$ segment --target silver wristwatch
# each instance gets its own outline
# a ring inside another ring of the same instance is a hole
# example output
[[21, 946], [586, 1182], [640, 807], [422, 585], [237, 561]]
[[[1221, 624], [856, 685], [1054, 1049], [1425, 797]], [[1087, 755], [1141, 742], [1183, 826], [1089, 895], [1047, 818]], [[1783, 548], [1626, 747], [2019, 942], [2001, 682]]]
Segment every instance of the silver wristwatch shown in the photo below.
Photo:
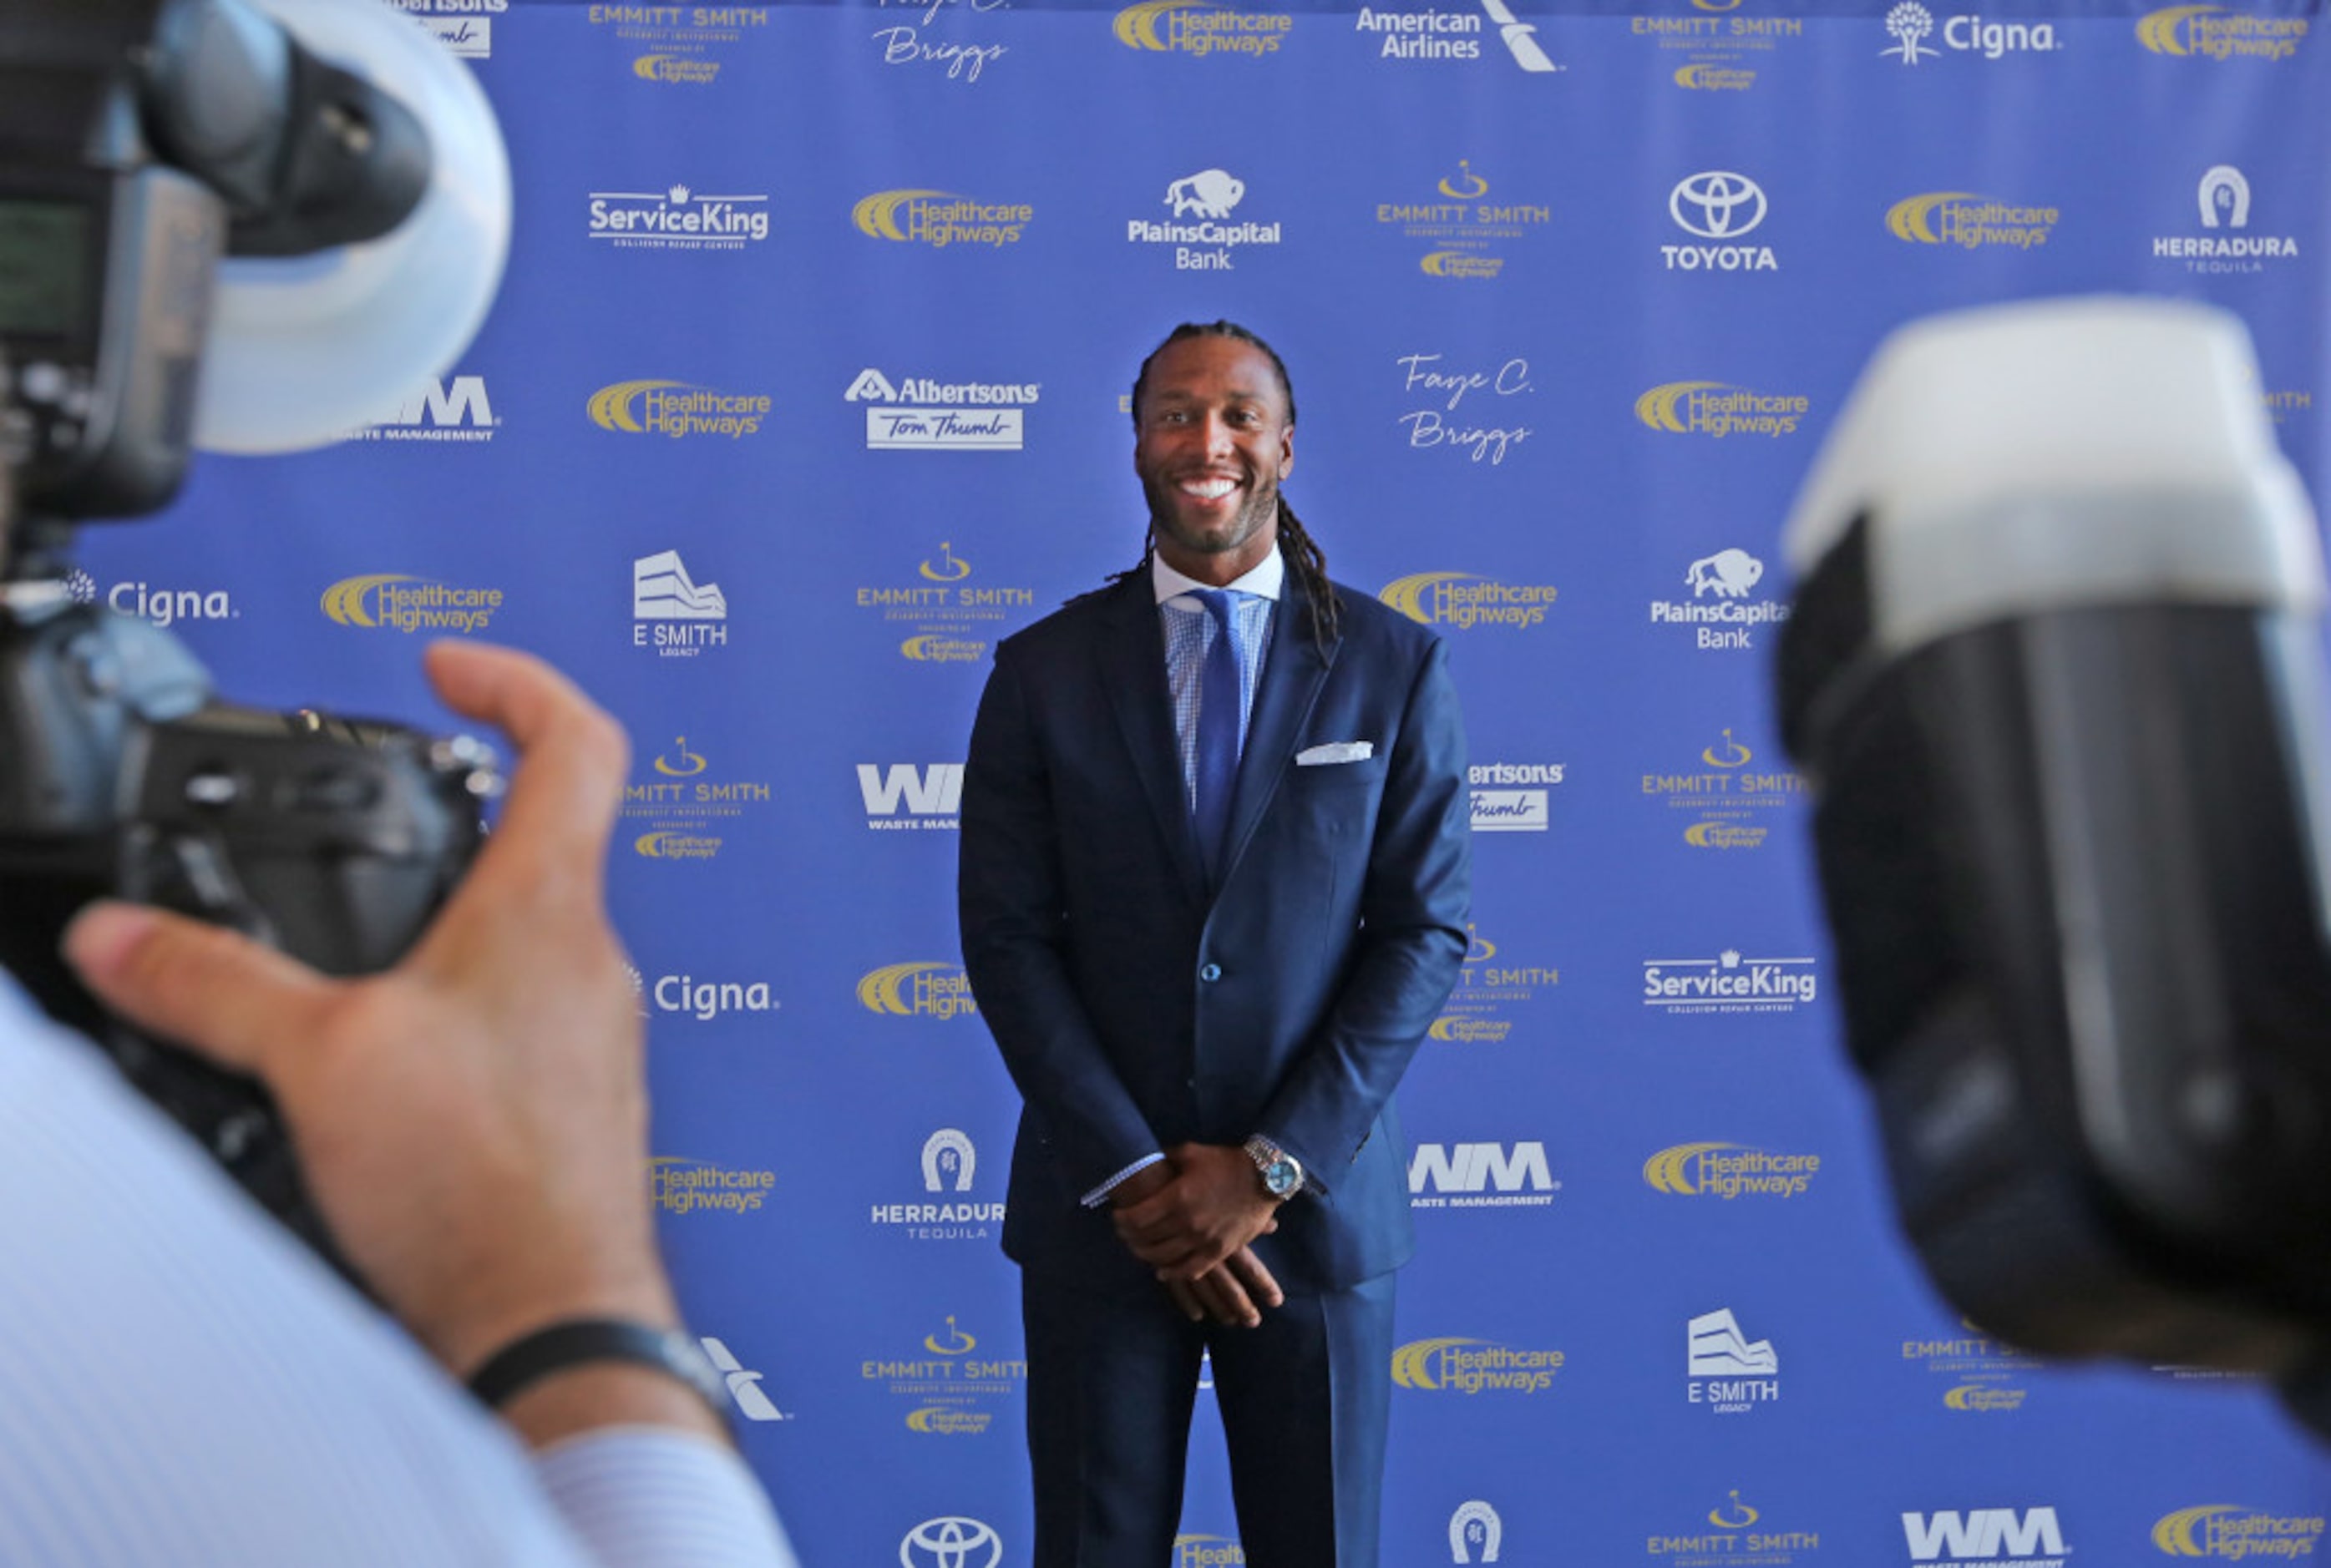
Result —
[[1242, 1147], [1256, 1164], [1265, 1189], [1275, 1199], [1283, 1201], [1294, 1195], [1304, 1184], [1304, 1174], [1299, 1162], [1261, 1136], [1249, 1137]]

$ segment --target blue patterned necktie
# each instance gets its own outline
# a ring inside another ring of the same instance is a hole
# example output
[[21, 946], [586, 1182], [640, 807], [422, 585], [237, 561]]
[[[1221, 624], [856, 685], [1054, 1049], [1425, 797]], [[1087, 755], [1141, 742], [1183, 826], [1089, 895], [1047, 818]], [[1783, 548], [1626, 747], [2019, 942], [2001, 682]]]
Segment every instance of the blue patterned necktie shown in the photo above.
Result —
[[1201, 853], [1210, 877], [1219, 874], [1240, 755], [1243, 653], [1234, 631], [1233, 603], [1243, 595], [1222, 589], [1198, 589], [1194, 591], [1215, 622], [1216, 632], [1202, 664], [1196, 750], [1196, 785], [1194, 821]]

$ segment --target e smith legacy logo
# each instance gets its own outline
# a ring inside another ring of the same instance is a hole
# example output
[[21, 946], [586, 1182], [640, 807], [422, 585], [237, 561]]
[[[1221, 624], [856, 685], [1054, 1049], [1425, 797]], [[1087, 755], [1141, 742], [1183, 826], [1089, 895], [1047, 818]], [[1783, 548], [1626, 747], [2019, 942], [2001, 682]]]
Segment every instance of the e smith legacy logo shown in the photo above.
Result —
[[936, 189], [907, 188], [877, 192], [860, 200], [852, 207], [852, 223], [866, 237], [898, 243], [918, 243], [937, 248], [967, 244], [998, 248], [1020, 242], [1033, 216], [1032, 206], [1024, 204], [990, 203]]
[[1291, 30], [1293, 17], [1284, 14], [1241, 12], [1211, 0], [1146, 0], [1117, 13], [1112, 32], [1122, 45], [1145, 52], [1175, 53], [1188, 56], [1259, 59], [1277, 52]]
[[718, 583], [694, 584], [678, 551], [669, 550], [634, 559], [633, 570], [633, 647], [652, 647], [660, 658], [694, 658], [709, 647], [725, 647], [728, 641], [728, 603]]
[[699, 195], [685, 184], [675, 184], [660, 192], [590, 192], [588, 236], [615, 248], [678, 251], [741, 251], [767, 238], [771, 224], [766, 195]]
[[613, 383], [592, 394], [586, 409], [591, 422], [604, 431], [623, 434], [653, 433], [673, 439], [715, 436], [734, 440], [758, 434], [772, 408], [772, 398], [762, 394], [732, 393], [679, 381], [647, 379]]

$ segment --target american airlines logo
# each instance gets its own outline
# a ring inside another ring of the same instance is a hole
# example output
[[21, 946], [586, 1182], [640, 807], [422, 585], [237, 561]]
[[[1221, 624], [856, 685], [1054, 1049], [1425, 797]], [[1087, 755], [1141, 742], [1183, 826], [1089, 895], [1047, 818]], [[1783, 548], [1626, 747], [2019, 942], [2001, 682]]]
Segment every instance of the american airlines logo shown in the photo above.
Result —
[[1904, 1513], [1901, 1516], [1910, 1559], [1915, 1563], [2014, 1563], [2025, 1568], [2061, 1568], [2068, 1551], [2054, 1507], [2041, 1506], [2022, 1511], [2005, 1508], [1946, 1511], [1931, 1514]]
[[1527, 1141], [1507, 1145], [1496, 1143], [1418, 1144], [1408, 1164], [1413, 1209], [1549, 1206], [1561, 1184], [1552, 1177], [1544, 1142]]
[[407, 395], [393, 418], [350, 432], [345, 440], [376, 442], [490, 442], [500, 423], [494, 414], [482, 375], [460, 375], [449, 381], [429, 380]]
[[701, 1336], [699, 1342], [705, 1354], [723, 1377], [730, 1395], [744, 1419], [754, 1421], [777, 1421], [792, 1419], [777, 1409], [759, 1385], [763, 1373], [745, 1368], [722, 1340], [712, 1336]]
[[859, 764], [856, 772], [870, 829], [876, 831], [951, 831], [956, 829], [965, 765], [957, 764], [892, 764], [887, 769], [873, 764]]

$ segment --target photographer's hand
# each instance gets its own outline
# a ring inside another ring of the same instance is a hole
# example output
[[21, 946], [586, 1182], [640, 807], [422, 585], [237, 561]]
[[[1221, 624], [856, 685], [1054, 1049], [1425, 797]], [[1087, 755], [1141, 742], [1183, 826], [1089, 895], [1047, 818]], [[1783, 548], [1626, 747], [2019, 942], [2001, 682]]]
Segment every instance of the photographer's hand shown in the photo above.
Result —
[[[457, 1378], [516, 1336], [561, 1317], [599, 1315], [675, 1326], [677, 1311], [656, 1248], [645, 1181], [647, 1117], [640, 1023], [602, 898], [603, 857], [629, 761], [623, 731], [561, 676], [527, 654], [473, 644], [441, 643], [429, 650], [428, 673], [451, 708], [504, 730], [522, 755], [501, 821], [453, 898], [403, 963], [377, 977], [335, 980], [224, 929], [127, 905], [95, 905], [68, 932], [65, 950], [92, 993], [140, 1026], [264, 1080], [282, 1110], [314, 1199], [347, 1256], [385, 1304]], [[653, 1422], [718, 1434], [718, 1423], [689, 1390], [642, 1368], [595, 1364], [547, 1378], [510, 1401], [503, 1413], [536, 1443], [611, 1421]]]

